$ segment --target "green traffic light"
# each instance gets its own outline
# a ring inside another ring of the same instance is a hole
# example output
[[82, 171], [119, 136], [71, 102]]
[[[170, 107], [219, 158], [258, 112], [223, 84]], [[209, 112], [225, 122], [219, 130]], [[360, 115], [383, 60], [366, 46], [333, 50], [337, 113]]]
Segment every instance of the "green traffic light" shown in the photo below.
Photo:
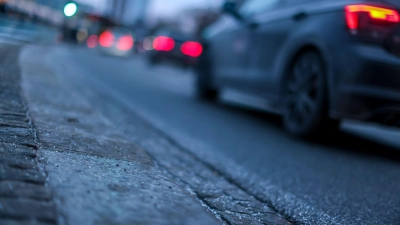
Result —
[[66, 4], [64, 8], [64, 12], [65, 16], [70, 17], [76, 14], [78, 8], [76, 4], [74, 3], [70, 3]]

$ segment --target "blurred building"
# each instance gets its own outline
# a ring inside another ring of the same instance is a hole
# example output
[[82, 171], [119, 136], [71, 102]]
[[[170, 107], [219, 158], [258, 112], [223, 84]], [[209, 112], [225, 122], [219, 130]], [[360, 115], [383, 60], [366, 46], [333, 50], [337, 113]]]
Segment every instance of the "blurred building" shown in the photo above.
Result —
[[143, 22], [144, 19], [147, 12], [147, 8], [151, 0], [109, 0], [108, 5], [108, 10], [107, 14], [110, 19], [122, 25], [129, 26], [135, 25], [135, 24]]
[[44, 5], [56, 10], [61, 11], [63, 8], [66, 2], [65, 0], [34, 0], [37, 4]]
[[189, 8], [184, 10], [178, 14], [175, 19], [175, 23], [179, 28], [180, 30], [200, 38], [202, 32], [204, 28], [215, 22], [221, 15], [221, 11], [217, 8]]
[[7, 11], [27, 16], [33, 19], [43, 22], [55, 25], [59, 25], [62, 24], [63, 20], [62, 10], [66, 0], [6, 0], [6, 6]]

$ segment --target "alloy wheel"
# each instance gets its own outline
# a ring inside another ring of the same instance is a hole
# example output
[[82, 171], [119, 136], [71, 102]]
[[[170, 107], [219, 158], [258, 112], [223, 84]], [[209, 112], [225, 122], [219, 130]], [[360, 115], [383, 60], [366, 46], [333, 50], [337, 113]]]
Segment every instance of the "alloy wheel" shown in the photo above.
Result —
[[284, 119], [286, 128], [291, 132], [296, 134], [299, 133], [305, 133], [312, 127], [319, 118], [324, 106], [323, 100], [325, 91], [324, 70], [322, 62], [318, 54], [311, 52], [307, 52], [299, 57], [292, 66], [285, 90], [284, 109]]

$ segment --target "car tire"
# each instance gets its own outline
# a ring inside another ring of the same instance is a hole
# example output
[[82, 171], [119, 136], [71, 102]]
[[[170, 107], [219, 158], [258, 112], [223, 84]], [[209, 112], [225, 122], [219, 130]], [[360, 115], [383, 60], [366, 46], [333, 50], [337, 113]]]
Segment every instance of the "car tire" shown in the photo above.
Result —
[[283, 104], [282, 110], [284, 127], [290, 134], [303, 139], [314, 139], [319, 137], [323, 137], [332, 132], [338, 130], [339, 121], [330, 119], [328, 115], [329, 109], [329, 100], [326, 68], [322, 59], [318, 52], [310, 50], [302, 53], [296, 57], [294, 61], [291, 65], [289, 71], [284, 87]]
[[213, 79], [212, 68], [210, 59], [207, 54], [207, 52], [202, 52], [204, 53], [200, 56], [198, 61], [194, 67], [195, 75], [195, 94], [197, 98], [198, 99], [204, 101], [215, 101], [218, 99], [219, 95], [219, 90], [215, 87], [213, 83]]

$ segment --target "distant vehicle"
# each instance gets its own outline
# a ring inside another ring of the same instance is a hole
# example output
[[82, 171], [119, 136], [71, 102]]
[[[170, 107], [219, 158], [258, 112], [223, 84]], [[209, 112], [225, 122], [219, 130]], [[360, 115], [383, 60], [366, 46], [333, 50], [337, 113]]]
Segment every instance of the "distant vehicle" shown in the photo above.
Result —
[[336, 129], [340, 121], [344, 118], [367, 121], [371, 121], [393, 126], [400, 126], [400, 0], [394, 0], [248, 0], [239, 8], [233, 3], [228, 2], [224, 4], [224, 11], [231, 16], [224, 16], [216, 23], [207, 28], [205, 35], [205, 49], [197, 65], [197, 80], [196, 85], [198, 98], [209, 100], [216, 100], [221, 89], [228, 87], [263, 97], [282, 114], [285, 129], [293, 135], [304, 138], [316, 137], [328, 130]]
[[144, 49], [143, 43], [145, 39], [145, 38], [149, 36], [149, 30], [141, 27], [137, 27], [134, 29], [135, 35], [135, 42], [134, 49], [135, 53], [141, 54], [139, 53], [145, 53], [146, 51], [146, 49]]
[[[98, 40], [98, 48], [100, 52], [110, 55], [123, 57], [131, 55], [133, 52], [133, 48], [135, 43], [134, 39], [134, 35], [131, 30], [124, 28], [116, 27], [114, 28], [110, 28], [104, 31], [99, 35]], [[88, 46], [90, 45], [89, 40], [95, 36], [93, 36], [88, 38]]]
[[170, 61], [178, 64], [184, 66], [191, 66], [195, 64], [198, 57], [202, 54], [203, 48], [199, 42], [188, 35], [181, 32], [175, 29], [167, 28], [157, 30], [152, 37], [148, 37], [145, 41], [148, 46], [147, 49], [151, 51], [148, 52], [148, 58], [151, 64], [156, 64], [162, 61]]

